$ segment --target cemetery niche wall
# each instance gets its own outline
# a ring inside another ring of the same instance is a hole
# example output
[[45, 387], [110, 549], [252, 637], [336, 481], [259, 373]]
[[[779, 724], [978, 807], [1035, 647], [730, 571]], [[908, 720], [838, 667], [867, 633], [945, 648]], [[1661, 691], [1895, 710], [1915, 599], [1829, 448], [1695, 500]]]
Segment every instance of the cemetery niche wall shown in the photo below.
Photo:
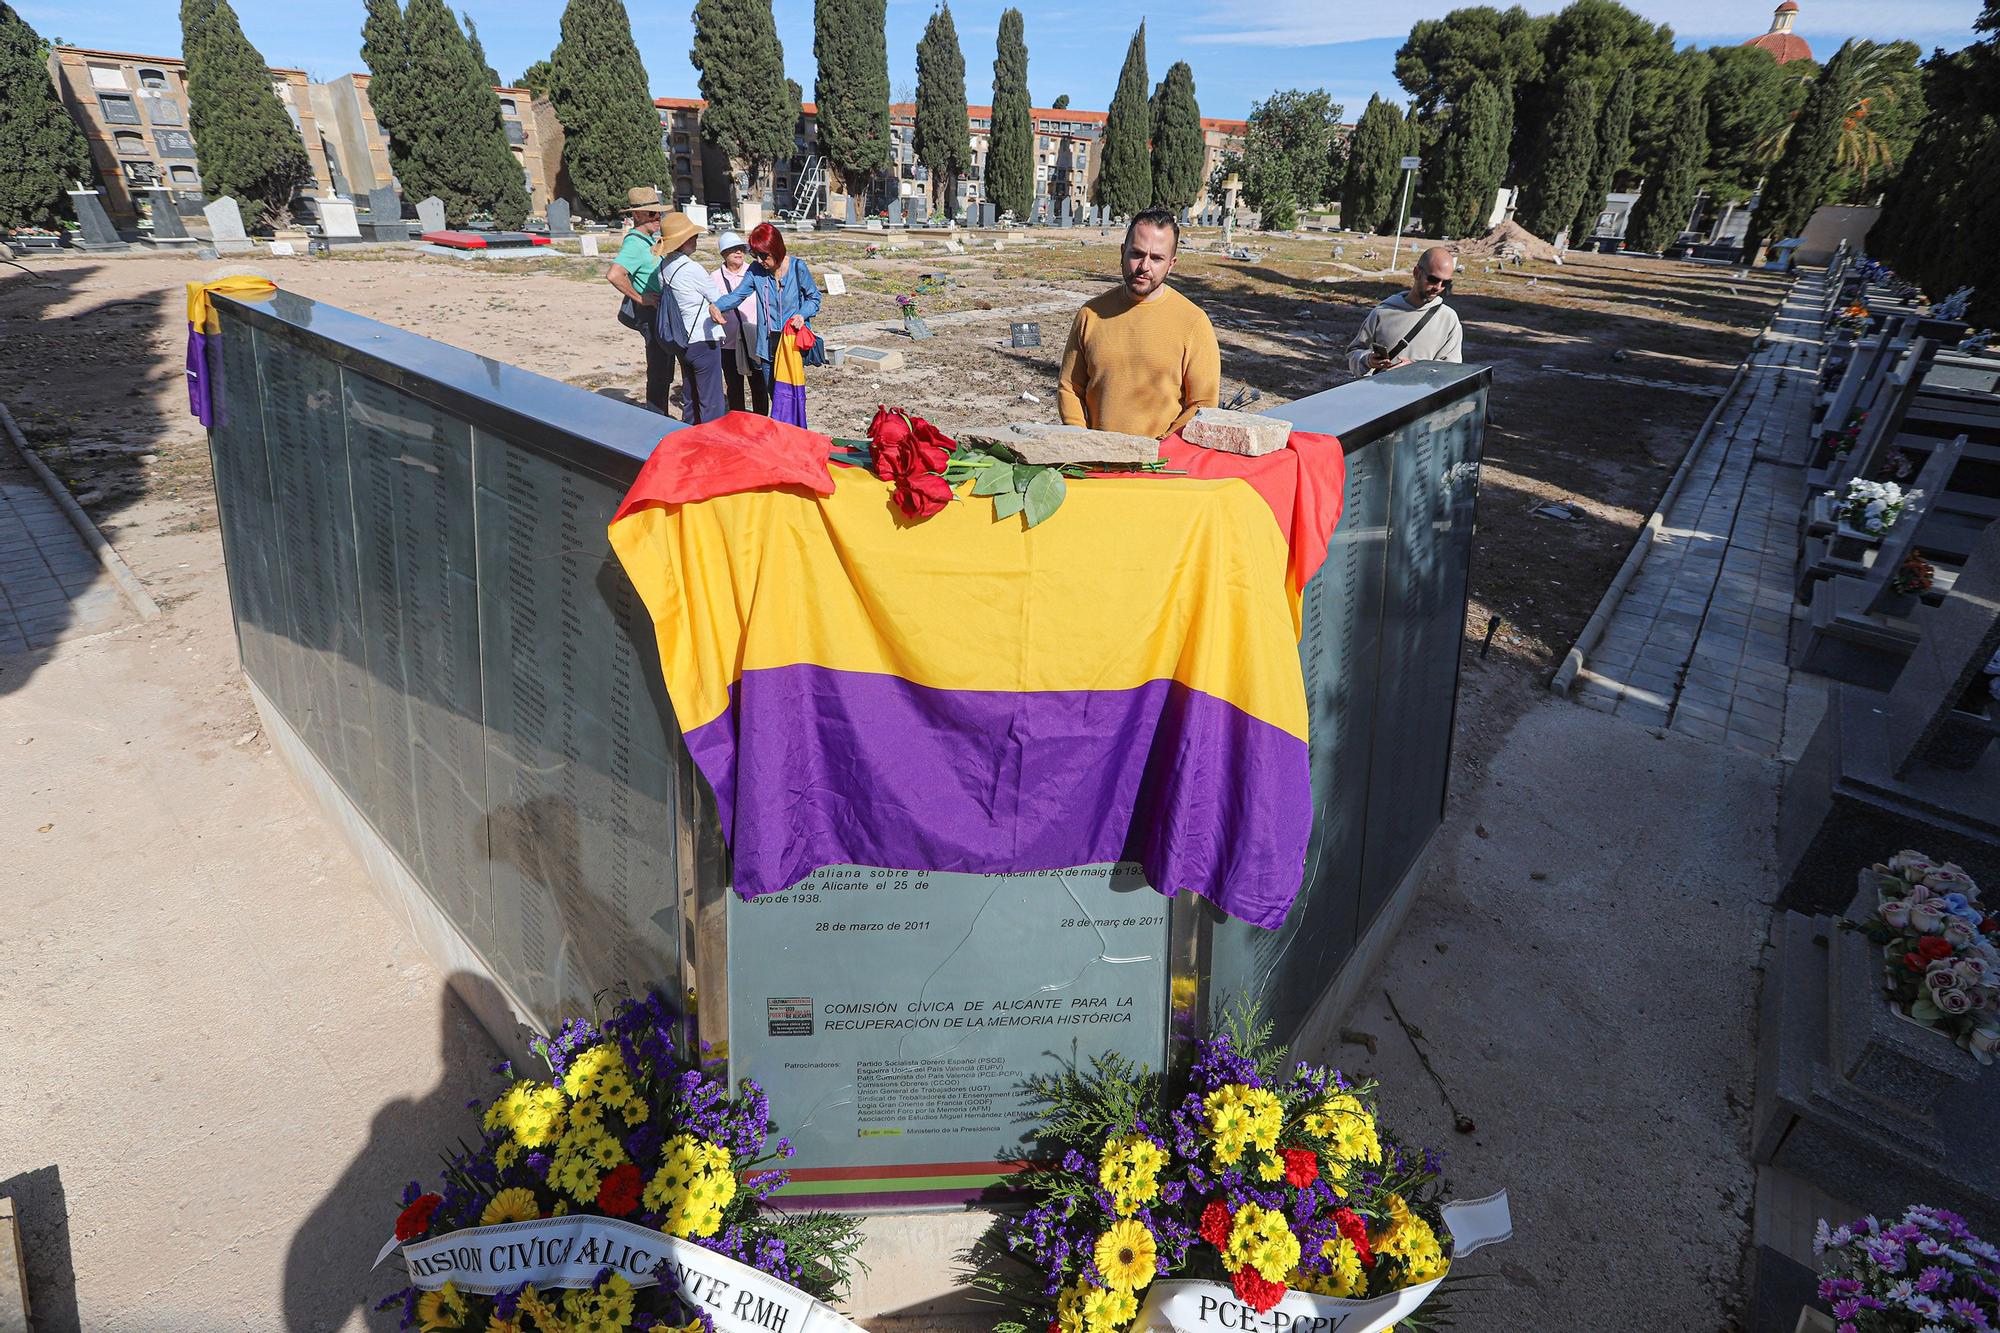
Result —
[[838, 866], [752, 903], [736, 897], [711, 797], [679, 740], [645, 613], [605, 539], [610, 516], [670, 420], [281, 290], [264, 300], [216, 299], [221, 324], [211, 447], [241, 662], [274, 743], [362, 856], [374, 882], [446, 974], [482, 978], [466, 997], [505, 1046], [592, 1008], [593, 996], [665, 983], [697, 996], [700, 1034], [769, 1091], [781, 1130], [798, 1145], [790, 1193], [857, 1209], [962, 1203], [990, 1188], [1019, 1139], [1019, 1079], [1063, 1056], [1115, 1051], [1160, 1068], [1213, 999], [1255, 995], [1289, 1038], [1332, 1020], [1408, 903], [1444, 807], [1488, 379], [1484, 366], [1407, 367], [1287, 405], [1298, 429], [1339, 435], [1347, 455], [1346, 508], [1325, 563], [1305, 591], [1302, 641], [1315, 813], [1301, 895], [1279, 931], [1228, 920], [1193, 896], [1161, 897], [1130, 864], [993, 876]]

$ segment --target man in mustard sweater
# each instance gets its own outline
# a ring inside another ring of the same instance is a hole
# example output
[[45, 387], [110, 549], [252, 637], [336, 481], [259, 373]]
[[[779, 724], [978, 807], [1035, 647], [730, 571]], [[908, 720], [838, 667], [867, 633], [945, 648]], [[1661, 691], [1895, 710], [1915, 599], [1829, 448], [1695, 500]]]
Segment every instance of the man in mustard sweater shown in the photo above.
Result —
[[1122, 284], [1086, 303], [1074, 320], [1063, 358], [1057, 399], [1063, 423], [1162, 439], [1186, 424], [1198, 407], [1219, 404], [1220, 355], [1211, 322], [1200, 308], [1164, 284], [1177, 258], [1178, 223], [1167, 209], [1149, 209], [1132, 218], [1122, 249]]

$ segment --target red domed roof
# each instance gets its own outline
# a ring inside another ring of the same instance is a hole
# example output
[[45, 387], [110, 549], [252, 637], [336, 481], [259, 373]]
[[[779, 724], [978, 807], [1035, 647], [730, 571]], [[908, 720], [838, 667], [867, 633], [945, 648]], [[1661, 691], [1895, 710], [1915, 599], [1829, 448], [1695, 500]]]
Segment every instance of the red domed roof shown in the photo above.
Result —
[[1783, 2], [1777, 6], [1777, 12], [1798, 12], [1800, 8], [1796, 0], [1783, 0]]
[[1780, 65], [1796, 59], [1812, 59], [1812, 51], [1806, 40], [1792, 33], [1784, 32], [1769, 32], [1748, 40], [1743, 44], [1761, 48], [1771, 53]]

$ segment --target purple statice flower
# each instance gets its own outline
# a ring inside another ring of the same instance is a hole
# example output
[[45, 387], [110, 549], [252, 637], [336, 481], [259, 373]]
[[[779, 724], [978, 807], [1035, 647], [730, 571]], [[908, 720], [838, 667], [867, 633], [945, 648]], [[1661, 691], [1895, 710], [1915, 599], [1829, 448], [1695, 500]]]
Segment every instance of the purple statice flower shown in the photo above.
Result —
[[1178, 1206], [1185, 1197], [1187, 1187], [1184, 1182], [1176, 1181], [1167, 1181], [1160, 1186], [1160, 1195], [1162, 1202], [1169, 1206]]
[[546, 1179], [551, 1164], [551, 1159], [547, 1154], [537, 1151], [532, 1151], [526, 1155], [525, 1162], [529, 1169], [539, 1178]]
[[420, 1292], [414, 1285], [391, 1293], [374, 1306], [377, 1311], [386, 1310], [400, 1302], [404, 1308], [397, 1327], [408, 1328], [416, 1322], [416, 1305]]
[[1073, 1172], [1083, 1172], [1087, 1166], [1087, 1161], [1081, 1153], [1072, 1148], [1067, 1151], [1061, 1161], [1062, 1170]]
[[744, 1183], [751, 1195], [760, 1200], [766, 1199], [790, 1182], [789, 1172], [778, 1170], [757, 1173], [747, 1178]]
[[401, 1196], [401, 1203], [403, 1207], [407, 1207], [414, 1202], [423, 1192], [422, 1185], [413, 1179], [405, 1187]]
[[1196, 1056], [1190, 1072], [1191, 1082], [1204, 1094], [1230, 1083], [1239, 1083], [1262, 1087], [1253, 1062], [1236, 1051], [1229, 1033], [1214, 1033], [1198, 1041], [1196, 1045]]

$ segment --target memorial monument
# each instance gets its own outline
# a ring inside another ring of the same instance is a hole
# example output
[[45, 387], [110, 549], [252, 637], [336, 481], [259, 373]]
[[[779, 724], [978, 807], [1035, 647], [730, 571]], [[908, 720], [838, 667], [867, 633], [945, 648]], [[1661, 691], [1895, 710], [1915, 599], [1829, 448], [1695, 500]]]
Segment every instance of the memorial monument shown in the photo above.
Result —
[[[1062, 1055], [1116, 1051], [1158, 1068], [1175, 1056], [1166, 1034], [1232, 993], [1257, 998], [1285, 1036], [1328, 1021], [1399, 918], [1442, 818], [1489, 371], [1477, 366], [1408, 367], [1289, 404], [1297, 428], [1339, 436], [1346, 458], [1343, 518], [1300, 601], [1299, 651], [1309, 705], [1312, 824], [1297, 901], [1275, 931], [1221, 916], [1188, 895], [1159, 894], [1129, 861], [1010, 875], [829, 865], [779, 893], [742, 899], [712, 794], [682, 742], [645, 612], [606, 542], [606, 524], [661, 435], [658, 416], [281, 291], [265, 299], [217, 298], [215, 470], [230, 592], [250, 691], [278, 751], [360, 853], [377, 886], [445, 970], [480, 973], [479, 1017], [505, 1045], [585, 1011], [605, 989], [669, 983], [698, 993], [701, 1034], [789, 1111], [783, 1128], [799, 1147], [786, 1197], [867, 1210], [964, 1203], [998, 1180], [1019, 1143], [1019, 1078]], [[878, 1272], [857, 1295], [857, 1311], [903, 1308], [949, 1290], [950, 1265]], [[971, 1239], [978, 1213], [881, 1220], [944, 1255]]]
[[73, 211], [79, 222], [79, 231], [72, 243], [77, 248], [86, 252], [113, 252], [130, 249], [129, 245], [119, 234], [105, 211], [100, 191], [83, 189], [79, 182], [79, 187], [68, 192]]
[[151, 228], [144, 242], [156, 250], [192, 250], [200, 247], [200, 240], [188, 234], [170, 190], [156, 186], [147, 190]]
[[211, 243], [220, 256], [248, 253], [252, 248], [243, 224], [238, 203], [232, 198], [225, 196], [213, 201], [204, 207], [203, 212], [210, 231]]

